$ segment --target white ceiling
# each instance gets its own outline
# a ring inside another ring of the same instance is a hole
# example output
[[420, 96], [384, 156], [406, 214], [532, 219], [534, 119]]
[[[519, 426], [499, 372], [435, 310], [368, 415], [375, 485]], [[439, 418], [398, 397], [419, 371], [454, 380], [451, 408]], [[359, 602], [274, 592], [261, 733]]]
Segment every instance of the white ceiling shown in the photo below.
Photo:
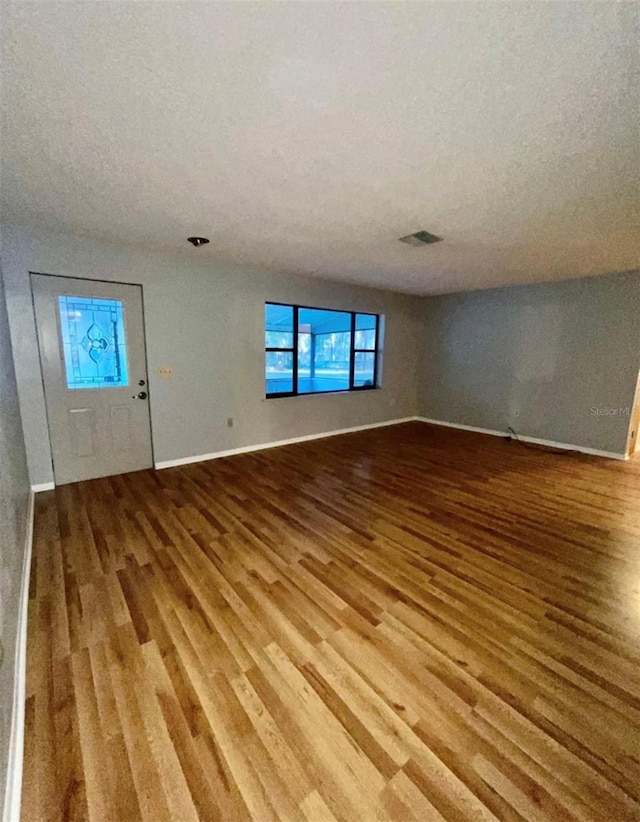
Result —
[[[425, 294], [640, 269], [638, 5], [623, 3], [300, 3], [130, 2], [17, 2], [4, 5], [4, 123], [2, 202], [4, 220], [217, 259]], [[398, 238], [422, 228], [444, 237], [444, 242], [418, 249], [398, 242]], [[184, 241], [192, 233], [210, 237], [211, 244], [196, 250]]]

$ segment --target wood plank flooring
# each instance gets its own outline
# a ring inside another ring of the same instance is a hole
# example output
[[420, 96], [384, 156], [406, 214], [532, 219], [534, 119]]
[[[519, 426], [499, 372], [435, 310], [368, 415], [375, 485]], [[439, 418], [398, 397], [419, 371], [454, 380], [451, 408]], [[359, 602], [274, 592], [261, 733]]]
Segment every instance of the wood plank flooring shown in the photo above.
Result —
[[640, 460], [627, 463], [546, 453], [490, 437], [411, 423], [157, 472], [150, 471], [72, 485], [38, 496], [30, 597], [23, 820], [39, 820], [225, 820], [344, 820], [625, 820], [640, 819]]

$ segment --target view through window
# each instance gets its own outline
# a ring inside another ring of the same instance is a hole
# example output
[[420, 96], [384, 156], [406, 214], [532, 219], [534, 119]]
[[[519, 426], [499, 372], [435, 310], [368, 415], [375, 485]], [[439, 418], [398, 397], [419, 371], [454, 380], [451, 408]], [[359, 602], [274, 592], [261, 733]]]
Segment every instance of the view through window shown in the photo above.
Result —
[[267, 397], [360, 390], [376, 387], [378, 372], [377, 365], [379, 316], [374, 314], [314, 308], [274, 303], [265, 303], [265, 372]]

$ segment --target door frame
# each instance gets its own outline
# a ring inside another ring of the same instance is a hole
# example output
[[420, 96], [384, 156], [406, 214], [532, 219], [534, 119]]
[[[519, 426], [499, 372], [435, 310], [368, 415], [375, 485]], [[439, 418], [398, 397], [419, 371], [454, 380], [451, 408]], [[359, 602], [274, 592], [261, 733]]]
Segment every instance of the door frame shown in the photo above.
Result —
[[142, 311], [142, 322], [144, 358], [147, 375], [149, 425], [152, 465], [152, 469], [156, 470], [152, 405], [152, 393], [150, 383], [150, 374], [147, 345], [147, 330], [144, 293], [144, 287], [142, 283], [129, 282], [121, 280], [107, 280], [95, 277], [82, 277], [36, 271], [29, 270], [29, 288], [38, 352], [38, 360], [40, 371], [40, 379], [44, 404], [48, 436], [49, 454], [53, 478], [53, 486], [56, 487], [55, 468], [53, 460], [53, 452], [49, 416], [49, 411], [46, 399], [43, 368], [41, 356], [41, 350], [35, 306], [32, 276], [42, 276], [59, 279], [74, 280], [85, 283], [97, 282], [106, 284], [132, 286], [140, 288]]
[[631, 457], [635, 454], [640, 452], [640, 419], [640, 371], [639, 369], [633, 400], [633, 404], [631, 408], [630, 421], [625, 452], [627, 458]]

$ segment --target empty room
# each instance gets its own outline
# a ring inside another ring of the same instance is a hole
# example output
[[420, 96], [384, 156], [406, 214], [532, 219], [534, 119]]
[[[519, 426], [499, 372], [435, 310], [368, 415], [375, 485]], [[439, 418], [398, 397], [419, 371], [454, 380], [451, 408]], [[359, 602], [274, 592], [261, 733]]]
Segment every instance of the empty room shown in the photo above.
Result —
[[2, 151], [0, 173], [0, 791], [4, 822], [465, 822], [469, 820], [640, 821], [640, 4], [623, 2], [228, 2], [185, 0], [5, 0], [0, 7]]

